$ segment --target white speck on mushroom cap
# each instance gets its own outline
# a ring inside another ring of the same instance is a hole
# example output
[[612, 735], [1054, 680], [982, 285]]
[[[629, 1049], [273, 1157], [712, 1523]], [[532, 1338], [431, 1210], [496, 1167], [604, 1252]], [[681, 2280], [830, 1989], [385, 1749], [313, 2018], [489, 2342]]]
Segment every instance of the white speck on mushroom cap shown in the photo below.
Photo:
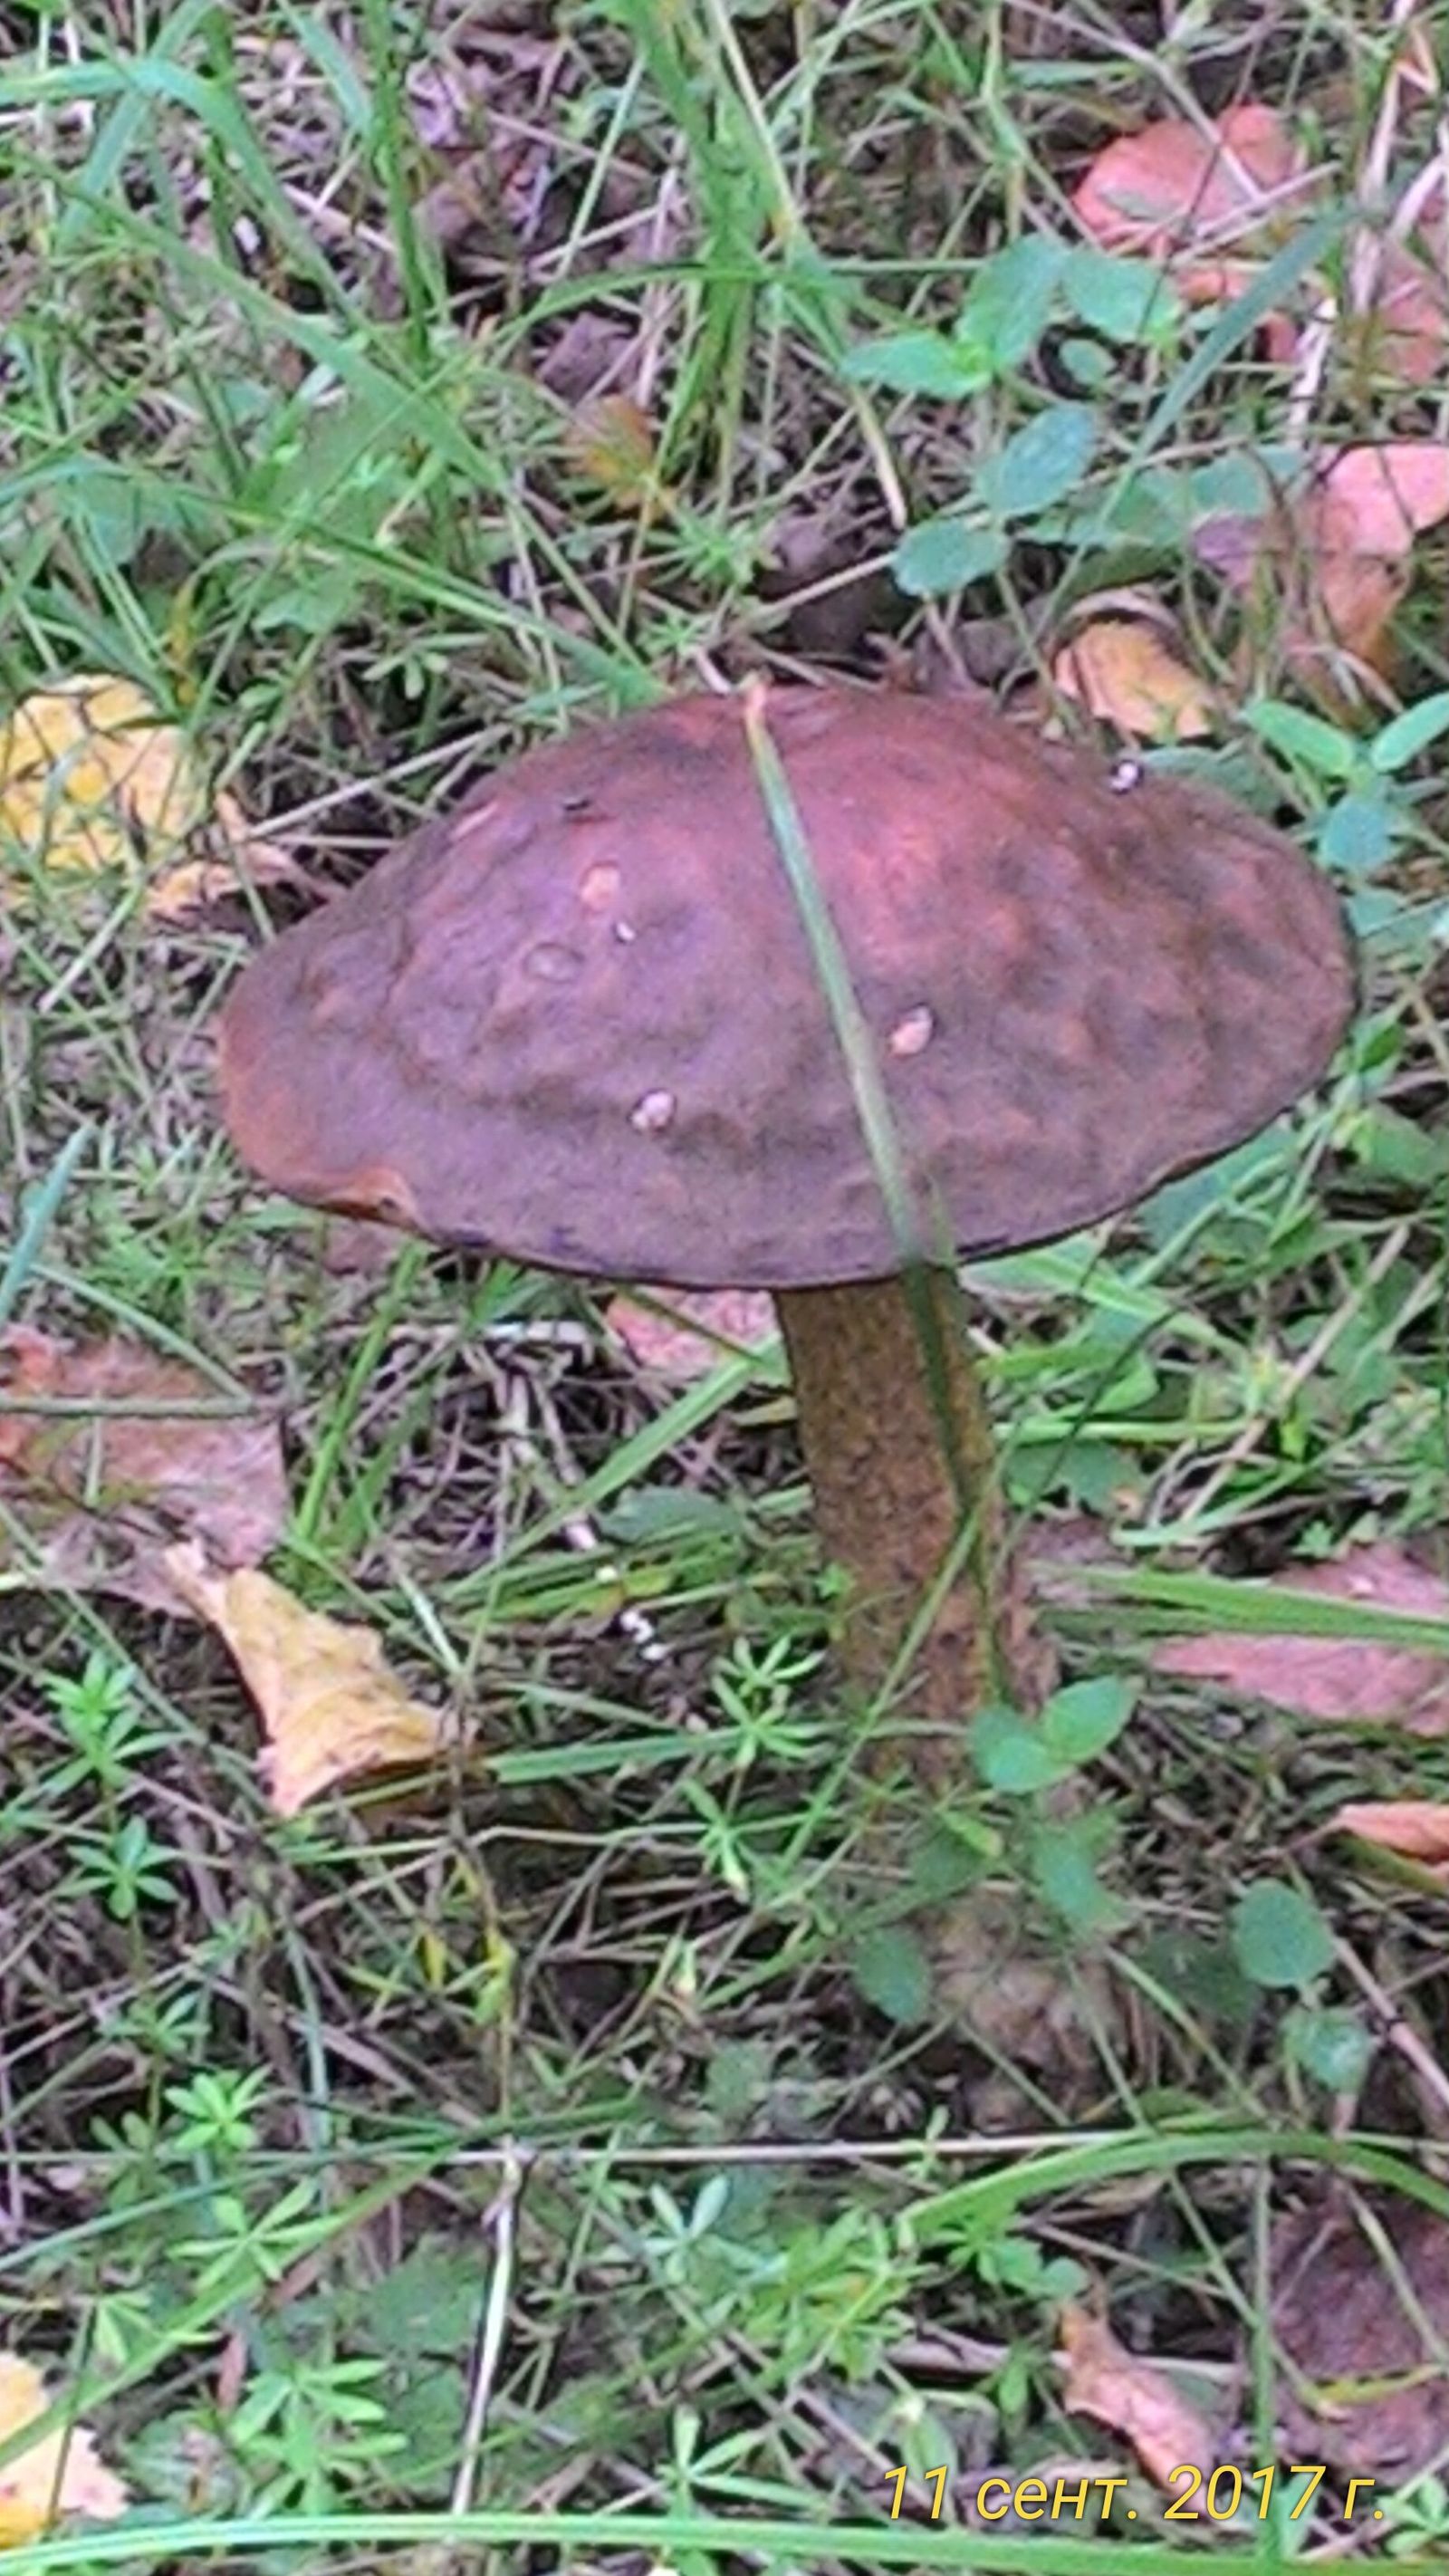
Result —
[[645, 1093], [630, 1113], [630, 1123], [640, 1134], [656, 1134], [666, 1129], [673, 1120], [677, 1105], [675, 1094], [666, 1089], [657, 1089]]
[[935, 1034], [935, 1017], [928, 1005], [921, 1004], [908, 1011], [894, 1026], [889, 1034], [888, 1045], [890, 1053], [897, 1058], [911, 1058], [921, 1053]]

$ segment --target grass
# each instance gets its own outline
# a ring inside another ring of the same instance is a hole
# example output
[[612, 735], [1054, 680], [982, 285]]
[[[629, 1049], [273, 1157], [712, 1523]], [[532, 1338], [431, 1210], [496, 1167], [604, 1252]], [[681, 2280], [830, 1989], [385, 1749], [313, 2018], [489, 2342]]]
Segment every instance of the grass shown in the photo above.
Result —
[[[1200, 2375], [1245, 2466], [1275, 2455], [1274, 2220], [1334, 2177], [1372, 2209], [1441, 2202], [1442, 1900], [1321, 1831], [1345, 1797], [1447, 1794], [1440, 1746], [1277, 1719], [1145, 1672], [1156, 1629], [1254, 1616], [1235, 1579], [1360, 1536], [1437, 1531], [1444, 1471], [1443, 799], [1431, 752], [1393, 775], [1400, 865], [1350, 889], [1365, 951], [1365, 1018], [1334, 1083], [1289, 1126], [1114, 1230], [983, 1268], [973, 1282], [1015, 1510], [1110, 1528], [1124, 1571], [1055, 1611], [1073, 1677], [1135, 1676], [1136, 1715], [1093, 1769], [1089, 1832], [1050, 1849], [1008, 1798], [920, 1822], [913, 1882], [859, 1907], [871, 1809], [823, 1660], [829, 1625], [777, 1356], [740, 1356], [671, 1393], [622, 1356], [594, 1287], [400, 1245], [380, 1270], [331, 1267], [319, 1223], [251, 1188], [217, 1132], [207, 1035], [224, 988], [287, 891], [162, 928], [127, 888], [39, 887], [0, 913], [0, 1315], [59, 1331], [127, 1331], [280, 1409], [293, 1511], [278, 1570], [315, 1606], [370, 1622], [412, 1684], [465, 1715], [490, 1757], [276, 1820], [257, 1785], [254, 1718], [221, 1652], [185, 1623], [33, 1583], [0, 1534], [0, 2343], [43, 2363], [137, 2497], [128, 2522], [36, 2541], [15, 2570], [445, 2552], [491, 2568], [885, 2564], [1067, 2571], [1103, 2561], [1076, 2526], [929, 2526], [929, 2470], [1124, 2473], [1141, 2576], [1212, 2544], [1224, 2567], [1443, 2545], [1431, 2489], [1346, 2532], [1340, 2480], [1301, 2518], [1175, 2527], [1119, 2437], [1065, 2411], [1055, 2354], [1064, 2289], [1101, 2299], [1127, 2344]], [[0, 13], [5, 283], [0, 666], [6, 697], [90, 669], [138, 680], [324, 887], [499, 759], [578, 720], [752, 668], [880, 670], [882, 630], [923, 667], [1031, 671], [1070, 601], [1141, 579], [1182, 606], [1203, 668], [1236, 688], [1233, 631], [1184, 550], [1131, 524], [1148, 468], [1200, 473], [1285, 441], [1288, 386], [1254, 354], [1254, 319], [1344, 244], [1385, 95], [1387, 39], [1346, 6], [1156, 12], [856, 1], [766, 13], [700, 0], [556, 11], [108, 4]], [[951, 515], [1062, 385], [1032, 357], [960, 403], [926, 405], [843, 364], [873, 335], [952, 319], [986, 257], [1063, 210], [1083, 161], [1116, 125], [1251, 95], [1305, 117], [1335, 178], [1325, 213], [1209, 328], [1143, 326], [1097, 394], [1088, 514], [1033, 506], [962, 600], [891, 581], [899, 540]], [[970, 2029], [921, 2019], [900, 1906], [985, 1868], [1020, 1894], [1021, 1974]], [[1436, 397], [1369, 378], [1330, 348], [1311, 426], [1335, 441], [1444, 428]], [[1267, 1879], [1331, 1931], [1330, 1962], [1276, 1988], [1244, 1971], [1234, 1906]], [[1318, 833], [1339, 785], [1241, 726], [1219, 765]], [[577, 413], [597, 389], [641, 402], [655, 441], [649, 498], [580, 453]], [[1431, 540], [1397, 622], [1406, 701], [1448, 685]], [[1294, 695], [1271, 614], [1254, 637], [1260, 694]], [[1403, 165], [1430, 148], [1431, 105], [1407, 105]], [[1304, 1624], [1373, 1633], [1374, 1616], [1317, 1603]]]

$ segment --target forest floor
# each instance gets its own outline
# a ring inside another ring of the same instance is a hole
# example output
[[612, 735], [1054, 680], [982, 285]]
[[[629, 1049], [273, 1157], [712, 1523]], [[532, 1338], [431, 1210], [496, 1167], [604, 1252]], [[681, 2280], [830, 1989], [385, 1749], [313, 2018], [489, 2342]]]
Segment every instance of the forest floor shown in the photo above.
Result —
[[[1433, 2558], [1449, 2540], [1449, 1693], [1445, 1693], [1449, 906], [1445, 97], [1432, 8], [1332, 0], [799, 1], [11, 6], [0, 35], [0, 2531], [27, 2568], [437, 2556], [487, 2569], [1080, 2568], [1089, 2542], [1141, 2567]], [[231, 1154], [217, 1110], [213, 1026], [247, 955], [507, 757], [608, 713], [758, 673], [991, 695], [1020, 719], [1217, 781], [1293, 832], [1340, 886], [1360, 951], [1362, 1016], [1323, 1088], [1251, 1145], [1090, 1235], [971, 1268], [973, 1331], [1000, 1431], [1003, 1485], [1083, 1727], [1072, 1810], [1048, 1824], [986, 1755], [932, 1811], [856, 1757], [780, 1351], [759, 1308], [713, 1310], [723, 1341], [680, 1349], [616, 1292], [312, 1214], [264, 1191]], [[368, 1775], [335, 1740], [366, 1664], [313, 1616], [365, 1631], [441, 1748], [409, 1773]], [[1015, 1927], [1008, 1961], [972, 1951], [980, 1888]], [[24, 2430], [43, 2393], [72, 2432], [59, 2462]], [[76, 2546], [39, 2537], [61, 2506], [97, 2516]], [[902, 1868], [869, 1894], [884, 1805]]]

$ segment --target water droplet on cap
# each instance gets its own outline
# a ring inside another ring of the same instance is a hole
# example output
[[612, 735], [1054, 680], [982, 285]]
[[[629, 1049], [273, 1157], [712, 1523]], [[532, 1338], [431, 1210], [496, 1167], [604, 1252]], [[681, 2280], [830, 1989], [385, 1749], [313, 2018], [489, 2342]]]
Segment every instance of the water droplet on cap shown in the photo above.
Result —
[[675, 1095], [666, 1089], [656, 1089], [644, 1094], [630, 1113], [630, 1124], [641, 1134], [656, 1134], [666, 1129], [673, 1120], [677, 1104]]
[[556, 983], [569, 981], [580, 972], [584, 961], [578, 951], [560, 942], [542, 942], [530, 949], [523, 960], [526, 972], [537, 980]]
[[923, 1004], [908, 1011], [891, 1030], [888, 1041], [889, 1050], [896, 1058], [911, 1058], [922, 1052], [935, 1033], [935, 1018], [929, 1007]]

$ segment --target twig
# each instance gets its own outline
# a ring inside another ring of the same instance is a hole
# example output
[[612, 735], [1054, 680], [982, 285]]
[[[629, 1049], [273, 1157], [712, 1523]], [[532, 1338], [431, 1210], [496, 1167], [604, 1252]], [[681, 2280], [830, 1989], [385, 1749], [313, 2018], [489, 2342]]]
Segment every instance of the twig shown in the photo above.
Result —
[[458, 2468], [451, 2495], [451, 2511], [461, 2514], [471, 2510], [476, 2489], [478, 2465], [507, 2331], [514, 2276], [518, 2208], [532, 2162], [530, 2152], [509, 2141], [503, 2148], [503, 2171], [499, 2186], [481, 2222], [485, 2233], [492, 2241], [493, 2263], [473, 2356], [467, 2413]]

